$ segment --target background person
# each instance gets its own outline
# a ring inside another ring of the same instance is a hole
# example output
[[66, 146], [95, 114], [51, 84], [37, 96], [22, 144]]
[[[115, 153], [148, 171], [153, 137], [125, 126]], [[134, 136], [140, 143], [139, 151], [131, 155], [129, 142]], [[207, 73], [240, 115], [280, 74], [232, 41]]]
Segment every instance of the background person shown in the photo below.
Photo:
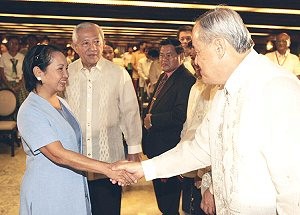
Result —
[[6, 44], [2, 43], [0, 43], [0, 57], [6, 52], [8, 51]]
[[[196, 83], [192, 87], [190, 91], [187, 110], [187, 117], [182, 129], [181, 136], [181, 141], [193, 140], [195, 136], [195, 132], [202, 122], [205, 116], [209, 110], [212, 101], [215, 94], [220, 87], [217, 85], [212, 85], [203, 83], [200, 71], [201, 71], [200, 67], [195, 64], [196, 53], [192, 45], [191, 40], [188, 44], [191, 51], [190, 56], [192, 61], [191, 62], [195, 71], [195, 75], [197, 78]], [[203, 210], [201, 210], [200, 206], [202, 199], [200, 190], [201, 186], [201, 180], [202, 176], [206, 169], [202, 169], [189, 172], [182, 175], [182, 209], [186, 215], [203, 215], [205, 214]], [[203, 199], [206, 201], [208, 199]]]
[[291, 44], [291, 40], [289, 35], [286, 33], [281, 33], [277, 35], [276, 36], [276, 40], [275, 42], [276, 50], [272, 52], [266, 54], [267, 57], [276, 64], [284, 68], [293, 73], [299, 78], [300, 78], [300, 63], [299, 58], [295, 55], [291, 53], [289, 48]]
[[[123, 143], [123, 133], [128, 149], [128, 154], [127, 159], [133, 161], [139, 161], [141, 149], [141, 121], [137, 99], [130, 76], [125, 69], [102, 57], [104, 45], [104, 35], [102, 30], [97, 24], [86, 22], [80, 24], [75, 27], [72, 36], [73, 42], [72, 46], [80, 58], [69, 65], [68, 69], [69, 73], [69, 84], [66, 89], [66, 98], [69, 103], [83, 130], [83, 152], [87, 157], [106, 162], [114, 162], [118, 160], [125, 159], [125, 155]], [[122, 187], [111, 184], [107, 175], [88, 173], [88, 181], [93, 215], [98, 215], [107, 214], [116, 215], [120, 214]]]
[[128, 178], [120, 172], [111, 171], [109, 164], [88, 158], [80, 154], [82, 152], [81, 131], [80, 126], [64, 100], [55, 94], [64, 91], [68, 79], [67, 62], [62, 52], [56, 48], [52, 46], [39, 45], [32, 48], [27, 54], [23, 63], [24, 75], [26, 87], [30, 94], [20, 108], [18, 115], [17, 122], [27, 160], [26, 164], [26, 168], [21, 187], [20, 202], [20, 215], [59, 214], [68, 214], [76, 215], [91, 214], [90, 203], [86, 178], [83, 171], [88, 171], [102, 173], [121, 181], [125, 183]]
[[149, 55], [148, 54], [148, 47], [145, 51], [145, 57], [141, 58], [138, 62], [137, 67], [139, 78], [139, 99], [141, 111], [142, 111], [143, 103], [148, 101], [147, 91], [147, 87], [150, 81], [149, 80], [149, 73], [150, 67], [153, 61]]
[[[195, 79], [192, 75], [183, 65], [183, 49], [180, 43], [177, 39], [168, 38], [160, 42], [160, 53], [159, 58], [162, 70], [164, 71], [159, 78], [157, 85], [150, 100], [143, 119], [143, 135], [142, 144], [144, 153], [149, 158], [159, 155], [176, 146], [180, 140], [180, 134], [183, 124], [186, 119], [186, 114], [188, 98], [191, 86], [195, 83]], [[176, 177], [156, 179], [152, 180], [158, 206], [160, 210], [163, 214], [178, 214], [181, 189], [181, 180]]]
[[4, 53], [3, 54], [0, 59], [0, 73], [2, 77], [2, 79], [5, 83], [3, 84], [7, 86], [14, 91], [17, 97], [17, 108], [21, 105], [28, 95], [28, 93], [24, 86], [23, 75], [22, 64], [24, 59], [24, 55], [19, 52], [20, 46], [18, 37], [13, 36], [8, 39], [8, 51]]
[[124, 66], [128, 72], [131, 77], [132, 75], [132, 65], [131, 61], [133, 52], [133, 47], [129, 46], [127, 50], [127, 52], [125, 52], [122, 56], [123, 61], [124, 65]]
[[49, 37], [45, 35], [45, 36], [42, 37], [40, 44], [45, 45], [49, 45], [50, 43], [50, 38]]
[[191, 57], [191, 47], [189, 47], [188, 43], [191, 42], [192, 38], [192, 26], [186, 25], [179, 27], [178, 31], [177, 32], [177, 37], [181, 44], [184, 49], [184, 56], [183, 63], [186, 68], [194, 75], [195, 73], [195, 71], [191, 63], [192, 62]]
[[69, 64], [76, 60], [75, 57], [75, 52], [72, 47], [66, 47], [65, 50], [65, 54], [68, 65]]
[[159, 60], [159, 50], [155, 48], [150, 48], [148, 51], [148, 55], [152, 61], [152, 62], [149, 69], [149, 83], [147, 87], [147, 94], [149, 98], [152, 96], [158, 80], [162, 72], [161, 66]]
[[104, 46], [103, 49], [102, 56], [106, 59], [112, 62], [113, 62], [114, 56], [114, 49], [112, 43], [111, 43], [107, 41], [106, 41]]
[[134, 87], [138, 96], [139, 93], [139, 82], [138, 67], [137, 69], [139, 60], [145, 57], [146, 57], [145, 51], [146, 51], [147, 46], [147, 42], [145, 41], [140, 41], [139, 44], [139, 49], [136, 51], [132, 53], [131, 61], [132, 71], [132, 79]]
[[115, 56], [114, 47], [112, 43], [108, 41], [105, 41], [105, 43], [102, 54], [103, 57], [108, 60], [115, 63], [116, 64], [122, 67], [123, 67], [124, 63], [123, 64], [123, 59], [121, 58], [116, 58]]
[[25, 56], [28, 51], [29, 50], [34, 46], [38, 44], [39, 41], [37, 36], [34, 34], [31, 34], [24, 36], [23, 40], [24, 40], [23, 46], [20, 50], [20, 53], [24, 54]]

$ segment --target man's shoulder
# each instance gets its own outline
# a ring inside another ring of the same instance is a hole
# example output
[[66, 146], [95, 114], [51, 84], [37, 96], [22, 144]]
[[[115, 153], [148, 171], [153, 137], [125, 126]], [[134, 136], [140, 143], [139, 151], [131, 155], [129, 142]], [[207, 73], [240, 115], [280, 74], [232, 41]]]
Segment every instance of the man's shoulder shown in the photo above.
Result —
[[81, 65], [81, 61], [80, 58], [76, 60], [68, 65], [68, 68], [69, 72], [73, 72], [77, 70], [78, 70], [79, 66]]
[[7, 59], [11, 58], [10, 54], [7, 52], [6, 52], [2, 54], [1, 57], [3, 59]]
[[192, 80], [196, 81], [196, 79], [190, 71], [183, 65], [181, 66], [177, 69], [181, 70], [180, 74], [185, 77]]
[[188, 69], [187, 69], [183, 66], [181, 66], [177, 69], [175, 81], [179, 84], [181, 85], [182, 84], [190, 87], [196, 82], [196, 78], [190, 73]]
[[23, 54], [19, 52], [18, 52], [16, 56], [16, 58], [23, 59], [24, 59], [25, 55], [24, 57], [24, 54]]
[[269, 52], [264, 55], [268, 56], [272, 56], [276, 54], [274, 53], [277, 51], [271, 51], [273, 52]]
[[272, 51], [274, 52], [269, 52], [265, 54], [266, 57], [272, 60], [276, 57], [275, 52], [277, 51]]
[[141, 53], [140, 50], [138, 50], [132, 53], [133, 57], [135, 55], [137, 55]]
[[289, 52], [289, 56], [294, 60], [298, 60], [299, 62], [299, 57], [297, 55], [290, 53]]
[[78, 59], [70, 63], [69, 66], [71, 66], [76, 65], [81, 63], [81, 59], [79, 57]]
[[102, 65], [103, 70], [104, 69], [108, 69], [108, 68], [114, 71], [122, 71], [122, 68], [124, 68], [115, 62], [112, 62], [106, 59], [103, 59], [104, 61]]
[[147, 61], [147, 57], [145, 56], [141, 58], [137, 61], [140, 63], [145, 63]]

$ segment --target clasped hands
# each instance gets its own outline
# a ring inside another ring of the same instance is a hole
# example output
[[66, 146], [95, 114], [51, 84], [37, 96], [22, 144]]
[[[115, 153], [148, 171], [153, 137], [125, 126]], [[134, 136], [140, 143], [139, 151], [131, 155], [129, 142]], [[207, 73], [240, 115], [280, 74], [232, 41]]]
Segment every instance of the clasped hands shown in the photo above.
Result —
[[125, 160], [121, 161], [119, 161], [110, 164], [111, 174], [106, 175], [110, 178], [110, 180], [113, 184], [117, 184], [121, 186], [131, 185], [132, 184], [137, 183], [139, 179], [143, 177], [144, 175], [141, 163], [140, 162], [136, 162]]

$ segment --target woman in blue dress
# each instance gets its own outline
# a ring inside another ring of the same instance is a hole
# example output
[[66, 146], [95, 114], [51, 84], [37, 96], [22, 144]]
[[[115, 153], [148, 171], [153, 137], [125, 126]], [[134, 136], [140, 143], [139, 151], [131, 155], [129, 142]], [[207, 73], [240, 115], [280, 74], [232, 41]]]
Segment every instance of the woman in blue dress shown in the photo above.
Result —
[[20, 215], [87, 215], [91, 214], [89, 195], [88, 191], [86, 178], [84, 172], [93, 172], [105, 174], [109, 177], [118, 181], [121, 186], [132, 182], [134, 178], [125, 172], [121, 171], [111, 171], [110, 164], [94, 160], [86, 157], [82, 155], [82, 139], [80, 126], [69, 109], [67, 103], [56, 94], [64, 91], [68, 79], [67, 62], [65, 57], [61, 51], [54, 46], [46, 45], [36, 45], [27, 54], [24, 60], [23, 67], [23, 71], [26, 89], [31, 92], [20, 108], [17, 119], [17, 123], [22, 140], [23, 147], [26, 154], [26, 168], [21, 187], [20, 202]]

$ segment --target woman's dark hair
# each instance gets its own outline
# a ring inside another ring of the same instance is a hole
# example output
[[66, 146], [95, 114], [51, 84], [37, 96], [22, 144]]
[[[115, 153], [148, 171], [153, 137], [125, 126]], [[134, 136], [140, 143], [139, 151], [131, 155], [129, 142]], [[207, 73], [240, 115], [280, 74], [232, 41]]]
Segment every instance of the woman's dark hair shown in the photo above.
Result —
[[114, 45], [109, 41], [105, 41], [105, 45], [109, 46], [113, 49], [114, 49]]
[[38, 83], [42, 85], [41, 81], [37, 80], [33, 72], [34, 67], [36, 66], [38, 67], [44, 72], [51, 62], [52, 60], [52, 53], [55, 52], [60, 52], [62, 51], [58, 48], [54, 46], [50, 45], [35, 45], [28, 51], [24, 59], [23, 64], [23, 68], [22, 66], [25, 84], [26, 89], [30, 92], [34, 89], [35, 89]]

